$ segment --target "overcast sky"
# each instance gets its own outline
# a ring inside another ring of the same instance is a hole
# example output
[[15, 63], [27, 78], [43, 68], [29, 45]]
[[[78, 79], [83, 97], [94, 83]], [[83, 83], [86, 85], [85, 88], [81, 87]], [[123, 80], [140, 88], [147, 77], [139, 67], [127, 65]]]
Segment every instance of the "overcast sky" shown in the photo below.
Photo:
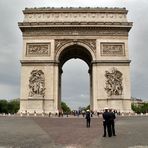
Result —
[[[0, 63], [0, 99], [9, 99], [18, 98], [20, 94], [20, 65], [19, 61], [21, 57], [22, 47], [22, 39], [21, 32], [18, 27], [17, 23], [23, 21], [23, 15], [22, 10], [26, 7], [80, 7], [78, 6], [85, 7], [126, 7], [127, 10], [129, 10], [128, 16], [128, 20], [134, 22], [134, 25], [130, 32], [129, 37], [129, 47], [130, 59], [132, 60], [131, 67], [131, 76], [132, 96], [134, 97], [141, 98], [148, 101], [148, 64], [148, 0], [0, 0]], [[62, 84], [63, 88], [62, 95], [63, 100], [67, 102], [71, 107], [75, 108], [89, 104], [89, 76], [87, 72], [88, 68], [87, 64], [82, 61], [78, 60], [70, 60], [64, 64], [63, 82]]]

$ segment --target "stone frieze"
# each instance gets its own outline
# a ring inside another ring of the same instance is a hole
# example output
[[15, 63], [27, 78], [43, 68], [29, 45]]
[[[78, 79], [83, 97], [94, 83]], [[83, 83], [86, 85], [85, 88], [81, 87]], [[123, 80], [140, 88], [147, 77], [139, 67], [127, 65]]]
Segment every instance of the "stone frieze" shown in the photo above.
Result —
[[95, 52], [96, 50], [96, 40], [94, 39], [74, 39], [76, 40], [70, 39], [56, 39], [55, 42], [55, 50], [57, 51], [63, 46], [69, 43], [73, 42], [75, 44], [79, 43], [77, 42], [82, 43], [88, 46]]
[[25, 17], [24, 22], [80, 22], [78, 21], [89, 22], [91, 21], [96, 22], [103, 21], [114, 22], [112, 21], [121, 22], [125, 22], [127, 21], [126, 16], [126, 14], [110, 13], [86, 13], [74, 12], [72, 13], [45, 13], [29, 14], [25, 14]]
[[101, 48], [101, 56], [125, 56], [125, 47], [124, 43], [102, 43], [100, 44]]
[[50, 43], [27, 43], [26, 48], [26, 56], [49, 56], [50, 54], [50, 45], [51, 47]]

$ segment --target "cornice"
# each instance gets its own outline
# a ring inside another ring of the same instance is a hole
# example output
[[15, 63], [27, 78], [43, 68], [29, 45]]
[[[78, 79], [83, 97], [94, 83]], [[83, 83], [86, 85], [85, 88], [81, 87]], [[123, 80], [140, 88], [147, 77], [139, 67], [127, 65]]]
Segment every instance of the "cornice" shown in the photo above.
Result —
[[91, 63], [130, 63], [132, 61], [130, 60], [96, 60]]
[[98, 65], [102, 66], [103, 64], [103, 66], [114, 65], [126, 66], [130, 64], [131, 62], [131, 60], [94, 60], [96, 61], [92, 61], [93, 66], [94, 65]]
[[22, 66], [26, 66], [27, 64], [27, 66], [38, 65], [58, 65], [59, 63], [59, 62], [52, 60], [20, 60], [20, 62]]
[[131, 99], [124, 98], [118, 97], [117, 98], [113, 98], [101, 99], [97, 99], [97, 101], [110, 101], [114, 100], [119, 101], [123, 100], [126, 101], [131, 101]]
[[102, 27], [100, 28], [125, 28], [129, 31], [131, 28], [133, 24], [132, 22], [19, 22], [18, 24], [22, 32], [25, 28], [59, 28], [57, 27], [61, 28], [74, 27], [79, 28], [84, 27], [82, 28], [87, 27], [93, 28], [92, 27], [98, 28]]
[[132, 27], [133, 23], [131, 22], [20, 22], [18, 23], [19, 27], [37, 27], [35, 26], [40, 27], [61, 27], [78, 26], [80, 27], [81, 26], [83, 27], [88, 26], [105, 27], [115, 26]]
[[[126, 66], [130, 64], [131, 60], [96, 60], [91, 62], [92, 65], [107, 66], [112, 65], [113, 67], [113, 65], [117, 66], [115, 65], [122, 66]], [[58, 65], [59, 63], [59, 62], [52, 60], [20, 60], [22, 66], [27, 66], [42, 65]]]
[[34, 7], [36, 8], [25, 8], [25, 10], [23, 10], [23, 13], [26, 14], [41, 13], [49, 13], [54, 12], [54, 13], [58, 12], [56, 13], [62, 12], [62, 13], [66, 12], [70, 13], [73, 12], [71, 13], [75, 12], [77, 13], [82, 12], [86, 13], [87, 12], [100, 12], [111, 13], [109, 12], [114, 13], [122, 13], [126, 14], [129, 12], [125, 9], [127, 8], [121, 8], [113, 7], [115, 8], [101, 7], [56, 7], [58, 8], [54, 7], [44, 7], [38, 8]]

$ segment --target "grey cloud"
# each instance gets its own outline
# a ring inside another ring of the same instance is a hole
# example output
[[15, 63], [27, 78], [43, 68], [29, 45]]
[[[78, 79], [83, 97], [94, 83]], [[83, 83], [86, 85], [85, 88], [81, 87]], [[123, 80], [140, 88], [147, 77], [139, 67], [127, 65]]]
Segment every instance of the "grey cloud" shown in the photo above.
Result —
[[147, 75], [148, 71], [147, 69], [148, 61], [147, 54], [148, 56], [148, 49], [147, 51], [148, 44], [148, 40], [147, 42], [148, 36], [148, 28], [147, 30], [148, 22], [148, 12], [147, 8], [148, 4], [148, 1], [144, 0], [140, 1], [133, 1], [127, 2], [127, 9], [129, 9], [129, 16], [130, 20], [134, 22], [133, 27], [130, 32], [129, 41], [129, 45], [130, 57], [132, 61], [131, 66], [131, 76], [132, 92], [132, 96], [141, 98], [146, 99], [148, 99], [148, 95], [146, 90], [148, 90], [148, 79]]
[[[21, 58], [22, 46], [22, 39], [21, 32], [16, 23], [23, 20], [23, 15], [22, 10], [26, 7], [58, 7], [62, 6], [89, 7], [126, 7], [129, 11], [128, 16], [129, 20], [134, 22], [134, 25], [130, 32], [129, 37], [129, 45], [130, 59], [132, 60], [131, 67], [131, 76], [132, 92], [132, 96], [137, 97], [144, 98], [148, 100], [148, 92], [147, 94], [148, 86], [148, 79], [147, 75], [148, 71], [147, 69], [148, 61], [147, 54], [148, 56], [148, 28], [147, 30], [148, 22], [148, 10], [147, 8], [148, 4], [148, 0], [130, 0], [126, 1], [120, 0], [102, 0], [104, 1], [94, 0], [93, 2], [88, 0], [73, 0], [75, 1], [63, 0], [59, 1], [55, 0], [48, 1], [36, 0], [1, 0], [0, 3], [0, 21], [1, 19], [0, 28], [0, 98], [7, 98], [19, 97], [20, 77], [20, 66], [19, 59]], [[64, 64], [63, 82], [62, 87], [63, 85], [63, 98], [67, 100], [71, 105], [76, 106], [83, 105], [83, 103], [89, 103], [89, 76], [87, 72], [88, 67], [80, 63], [78, 64], [73, 64], [66, 67]], [[81, 94], [85, 94], [83, 95], [86, 96], [86, 101], [81, 101], [83, 100]], [[84, 69], [81, 71], [78, 69]]]
[[62, 84], [63, 91], [64, 93], [65, 91], [64, 96], [66, 92], [67, 95], [74, 94], [81, 94], [88, 93], [89, 87], [89, 81], [88, 66], [83, 62], [80, 60], [72, 60], [68, 62], [67, 62], [63, 69], [64, 71], [62, 78], [63, 83]]
[[74, 96], [71, 95], [70, 97], [64, 98], [61, 100], [64, 101], [69, 105], [71, 109], [78, 109], [80, 107], [85, 107], [89, 105], [90, 104], [90, 100], [89, 95], [83, 95], [85, 94], [81, 95], [83, 94]]

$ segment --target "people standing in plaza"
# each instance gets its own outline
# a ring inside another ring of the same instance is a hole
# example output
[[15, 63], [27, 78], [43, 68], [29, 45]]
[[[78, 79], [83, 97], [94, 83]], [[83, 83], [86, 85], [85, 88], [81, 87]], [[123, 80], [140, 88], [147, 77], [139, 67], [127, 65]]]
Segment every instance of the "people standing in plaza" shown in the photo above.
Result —
[[111, 108], [109, 111], [111, 118], [110, 116], [111, 120], [110, 118], [111, 129], [113, 136], [116, 136], [115, 131], [115, 121], [114, 121], [116, 118], [115, 114], [112, 110]]
[[90, 111], [88, 109], [86, 112], [86, 118], [85, 116], [86, 120], [86, 127], [89, 128], [90, 126], [91, 118]]
[[106, 137], [106, 131], [107, 129], [108, 136], [111, 137], [112, 136], [111, 125], [110, 118], [111, 120], [111, 115], [108, 111], [108, 108], [105, 108], [105, 110], [103, 114], [102, 113], [103, 118], [103, 122], [104, 132], [103, 137]]
[[82, 115], [84, 118], [85, 114], [85, 111], [83, 109], [82, 111]]

